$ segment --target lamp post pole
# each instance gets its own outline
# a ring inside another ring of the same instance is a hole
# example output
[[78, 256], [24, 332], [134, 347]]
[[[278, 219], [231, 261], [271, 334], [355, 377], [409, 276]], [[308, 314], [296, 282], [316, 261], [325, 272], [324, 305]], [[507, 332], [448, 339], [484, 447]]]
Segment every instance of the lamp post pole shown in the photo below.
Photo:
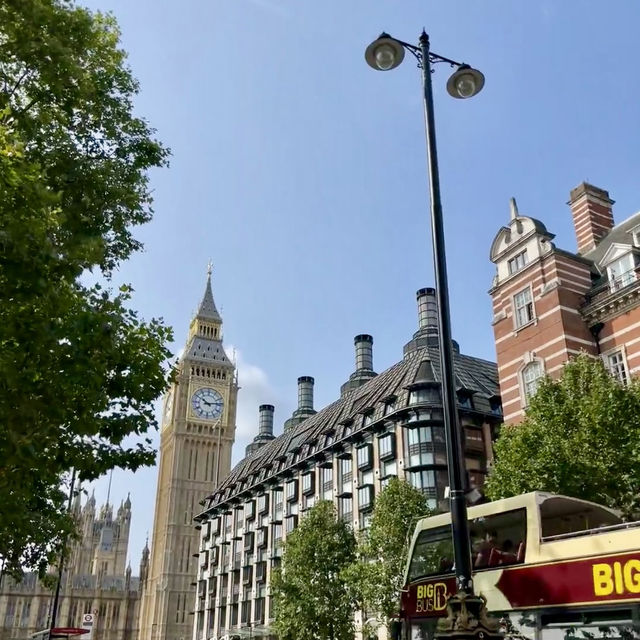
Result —
[[439, 344], [441, 371], [441, 383], [448, 468], [450, 510], [451, 514], [457, 591], [473, 594], [472, 570], [465, 493], [465, 474], [454, 373], [445, 243], [437, 151], [428, 35], [423, 31], [420, 37], [422, 68], [424, 112], [428, 162], [431, 225], [437, 306], [440, 339]]
[[432, 62], [442, 62], [458, 67], [447, 84], [447, 90], [454, 98], [467, 98], [479, 93], [484, 83], [484, 76], [476, 70], [430, 51], [429, 37], [423, 29], [418, 47], [396, 39], [384, 33], [366, 49], [365, 59], [376, 70], [390, 70], [399, 65], [406, 50], [414, 55], [422, 72], [423, 98], [430, 196], [430, 212], [439, 331], [439, 343], [443, 416], [448, 467], [449, 491], [455, 574], [457, 592], [449, 598], [447, 605], [448, 615], [441, 623], [436, 637], [446, 639], [501, 638], [498, 622], [488, 618], [484, 599], [474, 594], [472, 572], [471, 550], [465, 493], [466, 486], [464, 460], [455, 384], [444, 230], [437, 151], [432, 84]]

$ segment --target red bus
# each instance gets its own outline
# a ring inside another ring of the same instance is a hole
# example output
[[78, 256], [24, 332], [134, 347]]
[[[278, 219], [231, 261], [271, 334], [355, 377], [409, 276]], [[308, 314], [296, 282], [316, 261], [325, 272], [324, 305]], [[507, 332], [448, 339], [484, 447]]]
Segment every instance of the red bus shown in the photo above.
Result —
[[[640, 637], [640, 522], [624, 523], [614, 511], [591, 502], [547, 493], [535, 492], [476, 506], [467, 509], [472, 549], [474, 590], [486, 598], [488, 609], [496, 615], [507, 619], [527, 637], [537, 639], [563, 638], [565, 630], [578, 628], [594, 632], [599, 627], [624, 628], [629, 637]], [[402, 640], [428, 640], [433, 637], [438, 619], [446, 614], [446, 600], [455, 589], [450, 513], [422, 519], [417, 525], [411, 543], [401, 604]]]

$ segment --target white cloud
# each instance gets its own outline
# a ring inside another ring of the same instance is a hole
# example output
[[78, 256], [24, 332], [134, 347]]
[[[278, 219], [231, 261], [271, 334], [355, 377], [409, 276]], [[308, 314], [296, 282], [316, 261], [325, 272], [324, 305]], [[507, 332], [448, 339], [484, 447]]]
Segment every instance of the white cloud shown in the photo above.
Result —
[[258, 409], [260, 404], [277, 404], [274, 391], [270, 383], [266, 372], [260, 367], [245, 360], [241, 351], [235, 350], [231, 344], [226, 349], [227, 354], [234, 354], [235, 361], [238, 373], [238, 381], [240, 388], [238, 395], [238, 401], [236, 421], [237, 428], [236, 433], [236, 439], [233, 450], [233, 465], [244, 457], [245, 447], [258, 433]]

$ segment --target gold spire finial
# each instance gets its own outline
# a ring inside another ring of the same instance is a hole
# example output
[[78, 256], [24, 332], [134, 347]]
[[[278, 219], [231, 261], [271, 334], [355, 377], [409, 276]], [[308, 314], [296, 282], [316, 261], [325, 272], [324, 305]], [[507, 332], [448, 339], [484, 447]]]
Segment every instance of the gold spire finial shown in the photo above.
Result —
[[207, 273], [208, 277], [211, 277], [213, 268], [213, 264], [211, 259], [209, 259], [207, 266]]

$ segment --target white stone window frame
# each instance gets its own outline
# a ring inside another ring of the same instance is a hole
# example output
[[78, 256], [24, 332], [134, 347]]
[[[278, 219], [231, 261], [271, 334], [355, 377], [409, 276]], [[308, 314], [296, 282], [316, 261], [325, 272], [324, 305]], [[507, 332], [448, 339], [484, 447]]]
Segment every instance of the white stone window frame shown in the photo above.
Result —
[[[633, 252], [631, 251], [619, 256], [614, 260], [607, 264], [606, 269], [610, 288], [612, 292], [618, 291], [636, 280], [636, 275], [635, 271], [636, 263], [636, 259]], [[614, 270], [614, 265], [616, 266], [624, 261], [629, 261], [631, 266], [625, 269], [624, 267], [617, 270]]]
[[[534, 293], [532, 285], [528, 283], [528, 285], [519, 290], [511, 296], [511, 300], [513, 315], [513, 319], [514, 331], [517, 332], [537, 322]], [[530, 299], [529, 303], [531, 306], [531, 317], [525, 322], [521, 324], [518, 324], [518, 309], [516, 297], [528, 290]]]
[[511, 258], [507, 260], [507, 270], [509, 276], [513, 275], [519, 272], [527, 266], [529, 262], [528, 257], [527, 249], [526, 247]]
[[[539, 381], [543, 379], [546, 374], [544, 361], [542, 358], [532, 357], [528, 357], [519, 369], [518, 374], [521, 402], [523, 409], [529, 405], [530, 399], [535, 393], [531, 394], [527, 394], [527, 385], [529, 381], [526, 380], [526, 371], [534, 366], [540, 366], [541, 374], [533, 381]], [[539, 384], [536, 387], [536, 392]]]
[[[617, 381], [625, 385], [628, 385], [631, 379], [627, 359], [626, 349], [624, 345], [620, 345], [608, 350], [605, 352], [601, 353], [601, 357], [606, 368]], [[619, 355], [621, 359], [620, 363], [622, 366], [621, 370], [622, 374], [622, 377], [616, 374], [611, 365], [611, 358]]]

